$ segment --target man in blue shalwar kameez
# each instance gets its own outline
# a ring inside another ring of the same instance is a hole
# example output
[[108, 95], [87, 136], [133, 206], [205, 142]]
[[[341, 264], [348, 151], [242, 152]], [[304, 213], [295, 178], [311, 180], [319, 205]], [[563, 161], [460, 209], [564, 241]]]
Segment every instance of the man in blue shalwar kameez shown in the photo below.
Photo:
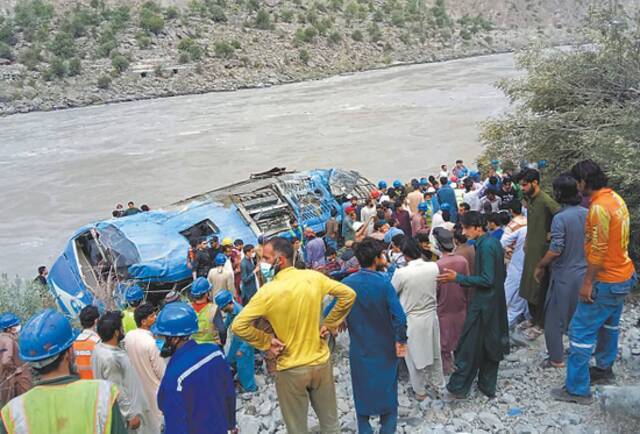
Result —
[[407, 327], [406, 317], [395, 291], [387, 275], [376, 271], [386, 263], [384, 256], [384, 245], [376, 240], [368, 238], [356, 245], [355, 254], [361, 266], [361, 270], [342, 281], [356, 292], [356, 300], [347, 318], [347, 325], [350, 337], [350, 364], [353, 390], [359, 434], [373, 433], [369, 420], [371, 416], [380, 415], [381, 433], [395, 433], [397, 422], [397, 382], [399, 358], [406, 355]]

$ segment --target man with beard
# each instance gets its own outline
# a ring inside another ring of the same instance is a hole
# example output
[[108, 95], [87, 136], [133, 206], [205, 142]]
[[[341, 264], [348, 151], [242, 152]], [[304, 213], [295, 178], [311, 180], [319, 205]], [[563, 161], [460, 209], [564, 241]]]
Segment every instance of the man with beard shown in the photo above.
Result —
[[[316, 271], [295, 269], [292, 265], [294, 253], [290, 241], [277, 236], [266, 243], [262, 259], [273, 266], [275, 278], [265, 285], [235, 319], [231, 327], [233, 333], [258, 350], [268, 352], [277, 359], [276, 391], [283, 418], [289, 433], [308, 433], [308, 407], [310, 402], [316, 413], [323, 433], [338, 433], [340, 429], [337, 412], [335, 387], [329, 349], [326, 339], [329, 333], [335, 333], [349, 312], [355, 300], [356, 294], [351, 288]], [[338, 298], [335, 306], [323, 321], [320, 317], [323, 299], [328, 295]], [[271, 324], [274, 333], [266, 333], [255, 326], [254, 321], [262, 317]]]
[[532, 317], [531, 326], [524, 334], [530, 339], [534, 339], [543, 333], [541, 329], [544, 325], [544, 306], [549, 279], [546, 271], [536, 278], [534, 274], [537, 265], [549, 248], [551, 224], [554, 215], [559, 211], [560, 207], [551, 197], [540, 188], [540, 173], [534, 169], [528, 169], [519, 175], [519, 182], [527, 201], [527, 217], [528, 225], [526, 241], [524, 248], [525, 255], [522, 275], [520, 283], [520, 295], [528, 301], [530, 313]]
[[91, 361], [94, 378], [109, 381], [117, 386], [119, 391], [118, 402], [129, 429], [144, 434], [156, 434], [148, 424], [150, 418], [148, 405], [141, 389], [140, 382], [126, 352], [119, 344], [125, 336], [122, 326], [122, 313], [118, 311], [105, 312], [98, 320], [96, 330], [102, 341], [96, 345]]
[[29, 364], [39, 379], [36, 387], [13, 399], [2, 408], [1, 415], [0, 433], [12, 434], [25, 431], [40, 433], [72, 434], [86, 432], [88, 427], [97, 427], [102, 432], [113, 434], [126, 434], [127, 432], [117, 400], [118, 390], [116, 386], [104, 380], [79, 380], [75, 369], [72, 345], [77, 335], [68, 320], [58, 312], [52, 309], [46, 309], [33, 317], [26, 323], [19, 337], [20, 357]]

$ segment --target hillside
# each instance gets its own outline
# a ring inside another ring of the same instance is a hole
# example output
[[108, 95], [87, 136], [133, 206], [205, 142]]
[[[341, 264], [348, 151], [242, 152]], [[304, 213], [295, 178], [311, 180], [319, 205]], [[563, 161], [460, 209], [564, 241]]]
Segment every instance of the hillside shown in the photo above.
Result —
[[[271, 85], [405, 63], [422, 62], [515, 49], [534, 43], [566, 43], [578, 40], [577, 32], [592, 5], [603, 3], [596, 0], [456, 0], [188, 0], [132, 2], [94, 1], [0, 0], [0, 114], [53, 109], [109, 102]], [[630, 11], [636, 11], [640, 0], [626, 0], [623, 5]]]

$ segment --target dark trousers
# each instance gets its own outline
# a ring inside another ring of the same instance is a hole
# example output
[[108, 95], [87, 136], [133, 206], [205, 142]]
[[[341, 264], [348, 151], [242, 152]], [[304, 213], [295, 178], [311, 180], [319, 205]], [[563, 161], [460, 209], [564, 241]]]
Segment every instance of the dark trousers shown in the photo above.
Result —
[[483, 394], [491, 397], [495, 396], [496, 390], [499, 362], [489, 359], [484, 346], [482, 331], [479, 324], [475, 324], [462, 338], [462, 340], [459, 344], [455, 356], [455, 362], [456, 370], [450, 377], [447, 389], [452, 393], [459, 396], [467, 396], [476, 377], [478, 378], [478, 387]]

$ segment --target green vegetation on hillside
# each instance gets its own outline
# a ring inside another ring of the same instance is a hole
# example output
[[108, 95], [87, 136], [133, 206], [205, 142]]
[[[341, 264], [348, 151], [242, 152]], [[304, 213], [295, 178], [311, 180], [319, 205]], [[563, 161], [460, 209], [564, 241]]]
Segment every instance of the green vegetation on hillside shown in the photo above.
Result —
[[520, 56], [518, 65], [528, 73], [525, 78], [502, 81], [499, 86], [516, 105], [514, 113], [486, 123], [483, 134], [487, 146], [483, 161], [497, 158], [516, 166], [521, 160], [537, 161], [545, 158], [550, 164], [545, 173], [545, 182], [550, 183], [556, 175], [569, 169], [575, 162], [589, 158], [603, 165], [610, 178], [611, 185], [620, 192], [627, 202], [632, 216], [632, 232], [631, 250], [635, 260], [640, 259], [640, 191], [636, 186], [640, 165], [640, 32], [637, 21], [607, 13], [598, 13], [593, 15], [586, 32], [595, 45], [570, 51], [534, 50]]

